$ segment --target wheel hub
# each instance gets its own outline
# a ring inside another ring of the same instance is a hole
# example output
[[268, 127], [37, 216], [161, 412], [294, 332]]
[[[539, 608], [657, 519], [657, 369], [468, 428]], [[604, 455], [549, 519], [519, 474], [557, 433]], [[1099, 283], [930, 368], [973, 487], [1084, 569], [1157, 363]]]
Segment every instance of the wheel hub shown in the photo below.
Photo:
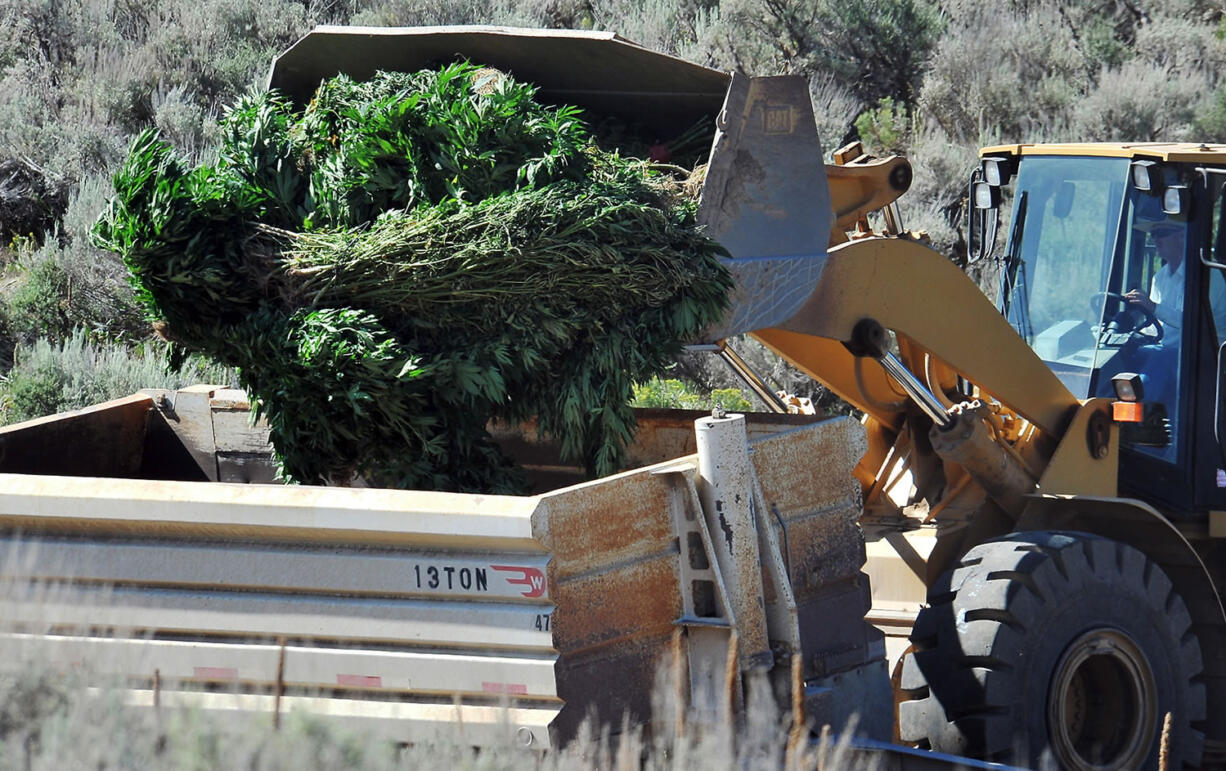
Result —
[[1148, 661], [1138, 645], [1123, 631], [1103, 628], [1088, 631], [1073, 641], [1065, 650], [1053, 676], [1048, 695], [1047, 720], [1052, 749], [1061, 768], [1080, 770], [1138, 768], [1148, 754], [1157, 726], [1155, 680]]

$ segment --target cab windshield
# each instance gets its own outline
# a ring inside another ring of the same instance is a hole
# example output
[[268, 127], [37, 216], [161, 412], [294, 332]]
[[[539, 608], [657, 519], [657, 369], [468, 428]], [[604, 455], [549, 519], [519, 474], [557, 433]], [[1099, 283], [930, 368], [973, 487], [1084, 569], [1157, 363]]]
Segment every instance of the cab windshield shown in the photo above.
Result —
[[1028, 157], [1021, 165], [1014, 193], [1013, 225], [1007, 246], [1002, 301], [1004, 313], [1017, 331], [1078, 399], [1092, 395], [1093, 373], [1100, 362], [1095, 328], [1101, 324], [1107, 285], [1128, 182], [1129, 162], [1126, 158]]
[[[1122, 373], [1139, 374], [1149, 420], [1122, 433], [1122, 442], [1163, 460], [1173, 460], [1178, 433], [1180, 349], [1184, 322], [1183, 299], [1189, 236], [1186, 217], [1164, 213], [1161, 196], [1134, 188], [1129, 179], [1128, 158], [1036, 157], [1023, 160], [1016, 187], [1012, 230], [1006, 250], [1006, 266], [1002, 292], [1003, 311], [1010, 323], [1077, 398], [1113, 397], [1112, 377]], [[1165, 186], [1178, 182], [1168, 168]]]

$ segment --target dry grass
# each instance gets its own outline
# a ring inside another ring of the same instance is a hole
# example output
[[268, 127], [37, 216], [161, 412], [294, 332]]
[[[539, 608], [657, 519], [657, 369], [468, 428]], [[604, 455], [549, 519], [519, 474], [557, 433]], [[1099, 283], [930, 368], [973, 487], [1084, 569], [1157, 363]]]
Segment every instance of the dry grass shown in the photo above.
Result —
[[[443, 735], [432, 742], [403, 747], [332, 724], [319, 717], [295, 712], [286, 716], [277, 730], [267, 720], [251, 719], [240, 729], [198, 709], [163, 707], [157, 710], [128, 706], [120, 687], [90, 688], [82, 672], [66, 672], [38, 661], [34, 660], [0, 678], [0, 769], [234, 769], [271, 770], [448, 768], [453, 769], [519, 769], [541, 771], [556, 769], [637, 769], [689, 771], [721, 771], [725, 769], [872, 769], [881, 765], [855, 752], [846, 739], [823, 738], [788, 751], [788, 731], [776, 721], [753, 716], [736, 736], [691, 730], [680, 736], [645, 738], [640, 730], [618, 732], [587, 730], [564, 748], [546, 753], [515, 748], [509, 734], [506, 745], [476, 749]], [[750, 715], [771, 715], [771, 709], [760, 709]]]
[[847, 740], [833, 739], [827, 731], [820, 740], [789, 745], [789, 729], [766, 695], [752, 700], [745, 723], [734, 733], [689, 728], [678, 735], [646, 737], [641, 729], [624, 727], [616, 733], [587, 726], [567, 747], [544, 753], [515, 747], [509, 728], [505, 745], [476, 749], [445, 734], [431, 742], [400, 747], [377, 737], [330, 723], [318, 716], [291, 711], [275, 729], [271, 720], [253, 716], [239, 727], [198, 709], [164, 706], [157, 709], [130, 706], [117, 682], [100, 688], [84, 669], [66, 669], [43, 660], [34, 644], [4, 645], [5, 670], [0, 676], [0, 769], [237, 769], [268, 770], [449, 768], [454, 769], [519, 769], [541, 771], [556, 769], [640, 769], [688, 771], [721, 771], [725, 769], [871, 769], [881, 765], [855, 752]]
[[[459, 730], [412, 746], [401, 745], [300, 712], [284, 714], [275, 728], [273, 714], [248, 714], [238, 721], [199, 709], [169, 705], [181, 701], [167, 693], [160, 707], [136, 706], [121, 681], [98, 674], [109, 669], [104, 661], [64, 663], [50, 659], [42, 636], [52, 631], [27, 622], [20, 634], [0, 634], [0, 769], [228, 769], [273, 770], [446, 768], [464, 771], [586, 769], [709, 771], [740, 769], [871, 769], [881, 765], [857, 753], [847, 740], [833, 739], [826, 729], [820, 741], [810, 741], [809, 731], [792, 732], [787, 712], [779, 710], [764, 679], [750, 685], [743, 719], [735, 729], [704, 729], [694, 720], [679, 720], [670, 674], [663, 670], [653, 697], [656, 724], [670, 727], [647, 737], [640, 726], [598, 727], [589, 721], [569, 745], [549, 753], [517, 748], [509, 721], [504, 744], [476, 749], [459, 741]], [[13, 578], [33, 573], [35, 547], [17, 544], [0, 563], [0, 616], [7, 619], [49, 618], [43, 608], [66, 601], [75, 592], [72, 586]], [[854, 723], [843, 734], [854, 734]]]

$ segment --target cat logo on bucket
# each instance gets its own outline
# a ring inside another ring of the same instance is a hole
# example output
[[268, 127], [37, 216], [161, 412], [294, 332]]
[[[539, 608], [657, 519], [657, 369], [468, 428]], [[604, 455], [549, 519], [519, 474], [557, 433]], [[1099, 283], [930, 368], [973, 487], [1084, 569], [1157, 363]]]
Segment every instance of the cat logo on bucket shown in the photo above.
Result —
[[541, 570], [530, 567], [508, 566], [490, 565], [491, 569], [503, 572], [514, 572], [519, 573], [521, 577], [507, 578], [507, 582], [513, 585], [527, 587], [522, 596], [528, 598], [534, 598], [542, 596], [545, 590], [545, 578]]

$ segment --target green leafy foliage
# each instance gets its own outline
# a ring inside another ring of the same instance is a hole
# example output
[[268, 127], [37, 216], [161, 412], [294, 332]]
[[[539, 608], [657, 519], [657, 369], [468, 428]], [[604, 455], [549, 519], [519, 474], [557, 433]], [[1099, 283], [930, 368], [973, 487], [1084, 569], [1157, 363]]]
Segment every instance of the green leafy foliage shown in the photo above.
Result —
[[123, 256], [147, 311], [182, 349], [204, 352], [240, 369], [242, 383], [258, 397], [286, 477], [303, 482], [365, 480], [379, 485], [465, 491], [518, 492], [524, 481], [484, 431], [489, 419], [538, 417], [541, 430], [562, 440], [563, 452], [599, 475], [618, 470], [634, 428], [632, 385], [664, 369], [686, 340], [719, 318], [731, 281], [718, 259], [724, 250], [696, 230], [692, 205], [643, 162], [597, 150], [575, 109], [541, 106], [530, 88], [496, 71], [461, 63], [435, 71], [379, 75], [361, 84], [341, 76], [325, 83], [302, 112], [275, 93], [247, 96], [226, 116], [219, 163], [191, 167], [150, 131], [139, 137], [115, 180], [116, 195], [95, 230], [98, 244]]
[[516, 82], [497, 71], [459, 62], [437, 71], [380, 74], [360, 83], [342, 75], [325, 82], [301, 115], [276, 92], [256, 92], [242, 99], [224, 120], [223, 159], [248, 182], [270, 194], [276, 218], [264, 220], [285, 228], [350, 227], [371, 221], [381, 212], [451, 199], [473, 203], [498, 192], [545, 184], [555, 179], [583, 177], [587, 133], [574, 108], [550, 108], [536, 103], [532, 86]]
[[400, 343], [371, 313], [350, 309], [321, 309], [301, 312], [287, 318], [267, 311], [237, 329], [227, 329], [226, 351], [245, 363], [239, 380], [262, 400], [256, 409], [267, 417], [285, 475], [297, 481], [350, 480], [359, 475], [383, 485], [413, 488], [514, 491], [523, 486], [522, 474], [507, 461], [485, 433], [481, 414], [460, 409], [457, 399], [480, 405], [482, 399], [506, 398], [494, 374], [481, 369], [463, 354], [428, 358], [409, 354]]

